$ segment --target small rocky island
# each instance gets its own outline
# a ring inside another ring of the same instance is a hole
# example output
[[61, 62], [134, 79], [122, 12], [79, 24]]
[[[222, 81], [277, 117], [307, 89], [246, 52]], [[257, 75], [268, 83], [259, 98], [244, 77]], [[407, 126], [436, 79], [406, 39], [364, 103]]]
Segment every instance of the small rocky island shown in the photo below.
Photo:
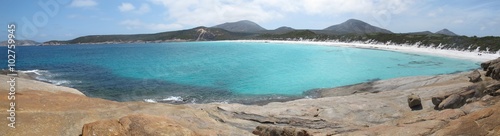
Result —
[[[261, 106], [257, 105], [225, 104], [220, 103], [175, 105], [160, 103], [130, 102], [118, 102], [95, 98], [90, 98], [75, 89], [53, 85], [33, 80], [26, 76], [21, 75], [17, 80], [16, 103], [16, 128], [7, 127], [8, 120], [4, 119], [0, 121], [6, 127], [0, 127], [0, 132], [8, 136], [23, 135], [78, 135], [87, 136], [100, 135], [118, 136], [151, 135], [155, 136], [166, 135], [205, 135], [209, 136], [218, 135], [234, 136], [239, 135], [285, 136], [332, 135], [483, 135], [500, 136], [500, 59], [481, 63], [482, 70], [477, 70], [445, 75], [408, 77], [376, 81], [336, 88], [316, 90], [319, 98], [311, 99], [302, 99], [285, 102], [274, 102]], [[0, 97], [0, 110], [7, 111], [10, 103], [7, 97]], [[9, 93], [8, 84], [0, 84], [0, 91], [3, 96]], [[11, 77], [0, 75], [1, 80], [8, 81]]]

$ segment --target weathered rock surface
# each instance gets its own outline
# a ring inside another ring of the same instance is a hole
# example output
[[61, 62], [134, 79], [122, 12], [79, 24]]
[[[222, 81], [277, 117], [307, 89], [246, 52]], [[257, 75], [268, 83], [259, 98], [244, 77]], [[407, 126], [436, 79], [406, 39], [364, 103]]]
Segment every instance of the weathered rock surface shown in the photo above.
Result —
[[498, 91], [491, 93], [492, 96], [499, 96], [500, 94], [500, 90], [496, 90]]
[[100, 135], [107, 136], [123, 136], [127, 135], [127, 131], [119, 121], [115, 120], [102, 120], [98, 121], [86, 124], [83, 126], [82, 135], [83, 136], [93, 136], [97, 135], [102, 136]]
[[[0, 124], [4, 124], [6, 127], [0, 127], [0, 135], [13, 136], [32, 136], [36, 135], [45, 136], [73, 136], [82, 134], [82, 127], [86, 124], [102, 120], [101, 125], [112, 125], [116, 126], [119, 119], [128, 115], [135, 114], [145, 114], [155, 117], [159, 116], [161, 119], [145, 117], [135, 121], [130, 117], [131, 122], [137, 122], [128, 126], [132, 128], [136, 128], [132, 125], [139, 124], [138, 128], [142, 127], [140, 125], [142, 119], [146, 133], [149, 130], [145, 128], [169, 127], [167, 120], [164, 124], [152, 122], [155, 120], [161, 121], [165, 119], [176, 121], [171, 127], [181, 126], [190, 130], [196, 134], [207, 135], [252, 135], [251, 131], [240, 129], [234, 126], [218, 122], [203, 110], [191, 108], [185, 105], [177, 105], [139, 102], [118, 102], [95, 98], [90, 98], [80, 94], [72, 92], [76, 89], [51, 85], [46, 83], [17, 78], [17, 87], [15, 103], [16, 128], [7, 127], [9, 120], [4, 119], [0, 120]], [[10, 100], [7, 100], [8, 84], [0, 84], [0, 111], [6, 111], [9, 107]], [[0, 80], [7, 81], [8, 77], [0, 74]], [[86, 130], [97, 130], [94, 132], [101, 132], [96, 126]], [[122, 132], [117, 130], [112, 132]], [[117, 122], [108, 122], [112, 120]], [[99, 126], [100, 122], [95, 124]]]
[[500, 135], [500, 104], [497, 97], [496, 100], [492, 100], [492, 103], [496, 103], [494, 105], [484, 109], [471, 113], [460, 118], [452, 121], [447, 125], [443, 128], [437, 131], [434, 135], [479, 135], [492, 136], [496, 136]]
[[475, 83], [481, 81], [482, 81], [480, 72], [477, 70], [475, 70], [467, 76], [469, 78], [469, 82]]
[[453, 94], [451, 95], [445, 99], [438, 105], [438, 109], [447, 109], [458, 108], [464, 105], [465, 104], [465, 100], [461, 95], [457, 94]]
[[466, 87], [463, 87], [460, 92], [451, 93], [443, 95], [438, 95], [431, 98], [436, 110], [441, 110], [445, 109], [458, 108], [468, 103], [479, 100], [480, 99], [484, 96], [487, 95], [494, 95], [494, 90], [500, 89], [500, 82], [493, 80], [488, 80], [486, 81], [480, 81]]
[[103, 120], [90, 123], [83, 125], [82, 136], [92, 136], [96, 135], [101, 136], [122, 136], [127, 135], [131, 136], [138, 135], [164, 136], [194, 136], [198, 135], [189, 129], [176, 123], [176, 122], [164, 117], [148, 115], [140, 114], [136, 115], [130, 115], [123, 117], [118, 120]]
[[[498, 103], [498, 97], [477, 100], [455, 109], [435, 110], [432, 107], [435, 100], [430, 99], [435, 96], [445, 96], [451, 94], [470, 96], [470, 92], [464, 93], [464, 89], [473, 85], [466, 76], [468, 72], [449, 75], [427, 76], [374, 81], [365, 92], [357, 92], [351, 95], [326, 97], [314, 99], [302, 99], [285, 102], [274, 102], [263, 106], [219, 103], [174, 105], [168, 104], [136, 102], [117, 102], [94, 98], [90, 98], [78, 93], [71, 93], [71, 88], [58, 87], [45, 83], [19, 79], [18, 84], [19, 89], [16, 93], [16, 128], [0, 127], [2, 134], [11, 136], [22, 135], [87, 135], [92, 134], [115, 135], [130, 135], [134, 134], [143, 135], [160, 135], [175, 130], [181, 131], [180, 135], [252, 135], [252, 132], [264, 135], [273, 132], [283, 132], [280, 134], [298, 134], [303, 131], [310, 135], [441, 135], [445, 135], [452, 131], [463, 132], [462, 127], [454, 127], [452, 123], [482, 110]], [[484, 130], [488, 130], [488, 134], [497, 134], [496, 127], [500, 125], [497, 117], [492, 115], [486, 117], [493, 121], [485, 122], [479, 127]], [[411, 111], [406, 104], [411, 93], [419, 95], [423, 110]], [[9, 100], [3, 95], [0, 99], [0, 110], [7, 110]], [[0, 84], [0, 94], [7, 94], [8, 90], [7, 84]], [[0, 120], [0, 124], [7, 124], [9, 120]], [[0, 80], [8, 80], [7, 76], [0, 76]], [[492, 79], [485, 77], [483, 83]], [[346, 90], [345, 92], [353, 92], [357, 90]], [[445, 101], [444, 97], [438, 101]]]
[[[448, 89], [454, 89], [459, 86], [461, 87], [471, 85], [471, 83], [465, 83], [463, 79], [468, 75], [465, 73], [461, 73], [459, 74], [445, 75], [429, 76], [425, 76], [405, 77], [385, 80], [381, 80], [364, 83], [335, 88], [323, 89], [318, 89], [317, 92], [320, 97], [324, 97], [343, 96], [350, 95], [358, 93], [367, 93], [365, 92], [373, 93], [377, 93], [386, 91], [401, 90], [409, 90], [419, 88], [430, 87], [428, 86], [433, 85], [449, 84], [454, 86]], [[455, 90], [443, 91], [439, 91], [433, 89], [429, 90], [431, 91], [422, 91], [431, 94], [435, 95], [436, 93], [441, 94], [446, 94], [450, 92], [457, 91]], [[434, 92], [431, 90], [435, 90]]]
[[497, 92], [495, 91], [500, 90], [500, 82], [497, 82], [493, 83], [487, 86], [485, 90], [482, 92], [484, 93], [488, 94], [486, 93]]

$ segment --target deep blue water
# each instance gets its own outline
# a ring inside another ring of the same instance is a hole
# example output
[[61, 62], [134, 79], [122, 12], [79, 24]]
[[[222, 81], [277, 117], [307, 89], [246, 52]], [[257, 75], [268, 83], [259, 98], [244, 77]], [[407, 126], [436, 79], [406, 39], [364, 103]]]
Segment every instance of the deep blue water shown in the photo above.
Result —
[[[376, 79], [385, 79], [408, 76], [445, 74], [478, 68], [478, 64], [470, 61], [432, 56], [411, 54], [388, 51], [340, 47], [312, 46], [285, 44], [263, 43], [207, 42], [181, 42], [178, 43], [142, 44], [86, 45], [43, 46], [16, 47], [17, 69], [28, 71], [38, 74], [37, 79], [59, 85], [73, 87], [92, 97], [98, 97], [120, 101], [126, 101], [152, 99], [157, 101], [182, 98], [186, 102], [240, 102], [244, 103], [270, 99], [282, 99], [304, 97], [304, 92], [310, 89], [335, 87], [364, 82]], [[5, 52], [0, 52], [0, 57], [6, 61], [6, 47], [1, 47]], [[2, 68], [6, 69], [7, 63], [3, 61]]]

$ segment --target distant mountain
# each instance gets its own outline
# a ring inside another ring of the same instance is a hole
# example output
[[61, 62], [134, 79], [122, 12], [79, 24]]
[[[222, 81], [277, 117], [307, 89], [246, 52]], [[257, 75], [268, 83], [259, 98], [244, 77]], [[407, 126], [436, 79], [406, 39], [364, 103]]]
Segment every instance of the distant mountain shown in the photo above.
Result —
[[380, 33], [392, 33], [391, 31], [371, 25], [365, 22], [355, 19], [350, 19], [340, 24], [335, 25], [328, 27], [323, 30], [327, 31], [331, 31], [338, 34], [361, 34]]
[[292, 31], [296, 29], [289, 27], [285, 26], [281, 26], [283, 27], [280, 27], [274, 30], [279, 31]]
[[428, 35], [435, 34], [429, 31], [422, 31], [420, 32], [415, 32], [403, 33], [403, 34], [418, 35]]
[[[15, 40], [15, 45], [18, 46], [27, 46], [40, 45], [41, 43], [31, 40]], [[8, 45], [8, 41], [2, 41], [1, 43], [0, 41], [0, 46], [6, 46]]]
[[436, 32], [436, 34], [441, 34], [451, 36], [458, 36], [458, 35], [447, 29], [443, 29], [441, 30]]
[[243, 21], [233, 22], [229, 22], [214, 26], [212, 27], [215, 28], [219, 28], [224, 29], [228, 31], [235, 32], [241, 32], [250, 33], [262, 31], [266, 30], [266, 29], [251, 21], [247, 20], [241, 20]]
[[296, 29], [290, 28], [292, 27], [283, 26], [281, 27], [280, 27], [276, 29], [273, 30], [259, 31], [260, 34], [266, 34], [264, 33], [273, 34], [282, 34], [294, 31]]

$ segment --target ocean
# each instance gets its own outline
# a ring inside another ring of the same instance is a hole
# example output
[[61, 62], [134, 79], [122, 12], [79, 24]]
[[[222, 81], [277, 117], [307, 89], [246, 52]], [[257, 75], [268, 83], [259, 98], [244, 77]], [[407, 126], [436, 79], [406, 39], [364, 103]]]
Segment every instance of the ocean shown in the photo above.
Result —
[[[230, 103], [234, 102], [248, 104], [263, 101], [278, 101], [308, 97], [308, 90], [336, 87], [376, 80], [410, 76], [445, 74], [475, 69], [479, 67], [478, 63], [464, 60], [441, 57], [379, 50], [329, 46], [318, 46], [295, 44], [262, 43], [224, 42], [174, 42], [172, 43], [138, 44], [108, 44], [45, 46], [38, 46], [16, 47], [16, 69], [32, 74], [38, 80], [62, 86], [76, 88], [88, 96], [118, 101], [135, 101], [181, 103], [198, 103], [219, 102]], [[7, 60], [7, 47], [1, 47], [0, 58]], [[2, 61], [2, 68], [7, 69], [7, 61]]]

